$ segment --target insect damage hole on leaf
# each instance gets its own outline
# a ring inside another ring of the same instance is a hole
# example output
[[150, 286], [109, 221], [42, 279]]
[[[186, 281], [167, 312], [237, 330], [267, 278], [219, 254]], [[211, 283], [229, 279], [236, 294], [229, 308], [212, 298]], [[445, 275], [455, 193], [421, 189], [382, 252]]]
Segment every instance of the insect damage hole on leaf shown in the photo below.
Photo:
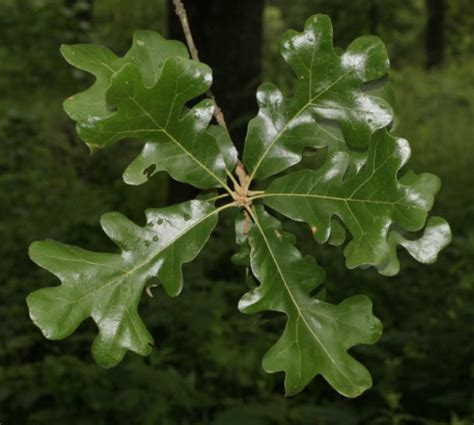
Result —
[[[177, 297], [184, 288], [183, 265], [192, 261], [203, 250], [223, 211], [236, 211], [235, 224], [237, 250], [231, 261], [246, 268], [248, 289], [237, 304], [245, 315], [269, 311], [287, 318], [281, 337], [268, 349], [261, 364], [267, 373], [283, 372], [286, 395], [295, 395], [320, 374], [341, 395], [355, 398], [373, 385], [369, 371], [348, 352], [353, 346], [376, 343], [382, 332], [382, 322], [373, 314], [371, 301], [364, 295], [352, 296], [335, 305], [326, 300], [325, 272], [313, 256], [303, 256], [296, 245], [296, 238], [284, 230], [282, 223], [270, 211], [276, 211], [282, 218], [306, 223], [317, 243], [344, 247], [347, 268], [372, 266], [381, 274], [391, 276], [399, 272], [398, 246], [405, 248], [412, 257], [423, 263], [432, 263], [451, 238], [450, 226], [441, 217], [428, 217], [441, 183], [436, 176], [426, 173], [417, 174], [405, 168], [411, 151], [407, 141], [392, 135], [394, 97], [388, 81], [389, 58], [381, 40], [373, 36], [358, 37], [343, 52], [333, 47], [331, 20], [323, 14], [308, 18], [301, 33], [290, 29], [282, 37], [281, 54], [295, 76], [295, 92], [287, 98], [277, 86], [264, 82], [257, 91], [258, 115], [250, 120], [241, 161], [228, 131], [223, 114], [211, 92], [212, 70], [199, 59], [182, 1], [173, 0], [187, 40], [191, 58], [185, 45], [150, 31], [136, 31], [130, 50], [122, 58], [103, 47], [87, 45], [61, 46], [61, 53], [70, 64], [95, 76], [94, 85], [66, 99], [64, 109], [77, 126], [78, 134], [91, 149], [108, 148], [130, 137], [144, 144], [141, 152], [122, 173], [125, 184], [143, 185], [156, 173], [163, 170], [173, 178], [205, 191], [194, 200], [145, 212], [146, 224], [141, 227], [116, 211], [102, 215], [101, 228], [117, 247], [116, 252], [95, 252], [50, 240], [32, 243], [29, 254], [34, 263], [56, 275], [61, 284], [36, 290], [26, 298], [31, 318], [47, 338], [55, 340], [68, 337], [90, 316], [99, 328], [92, 345], [92, 355], [103, 368], [117, 365], [130, 350], [143, 356], [150, 355], [155, 341], [137, 311], [143, 293], [151, 297], [162, 287], [167, 296]], [[302, 161], [304, 152], [322, 152], [317, 169], [288, 170]]]
[[146, 175], [147, 179], [149, 179], [154, 173], [157, 167], [156, 168], [156, 164], [150, 164], [144, 171], [143, 169], [143, 174]]

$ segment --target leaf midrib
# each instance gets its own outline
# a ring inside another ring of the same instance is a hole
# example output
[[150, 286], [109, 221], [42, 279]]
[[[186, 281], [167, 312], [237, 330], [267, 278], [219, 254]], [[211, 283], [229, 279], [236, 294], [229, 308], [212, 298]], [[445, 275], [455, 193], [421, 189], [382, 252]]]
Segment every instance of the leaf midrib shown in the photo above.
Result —
[[335, 85], [354, 71], [355, 70], [350, 70], [345, 73], [318, 93], [313, 97], [309, 99], [299, 111], [297, 111], [295, 115], [294, 114], [282, 128], [274, 139], [268, 146], [258, 161], [250, 176], [250, 180], [254, 179], [257, 171], [268, 154], [274, 145], [281, 137], [292, 123], [296, 119], [310, 106], [312, 106], [313, 102], [325, 93], [327, 92]]
[[353, 385], [353, 383], [341, 369], [338, 364], [331, 355], [316, 333], [315, 334], [313, 330], [307, 321], [305, 316], [302, 311], [303, 309], [299, 307], [298, 303], [284, 275], [274, 254], [270, 244], [262, 227], [257, 217], [257, 215], [254, 209], [248, 209], [256, 225], [264, 240], [268, 250], [276, 267], [287, 292], [298, 313], [298, 318], [299, 316], [309, 331], [314, 337], [320, 346], [337, 369], [344, 378]]
[[166, 245], [162, 247], [156, 252], [141, 263], [137, 265], [131, 269], [127, 271], [123, 269], [118, 269], [126, 272], [121, 274], [105, 284], [101, 286], [96, 288], [89, 293], [73, 301], [65, 299], [61, 299], [69, 304], [75, 304], [91, 296], [97, 292], [120, 281], [122, 279], [132, 274], [142, 267], [153, 261], [165, 250], [174, 244], [178, 240], [186, 235], [186, 234], [204, 221], [208, 219], [215, 214], [217, 214], [223, 210], [234, 206], [234, 204], [230, 203], [214, 210], [206, 215], [196, 222], [186, 230], [186, 232], [181, 234]]
[[140, 108], [156, 127], [159, 131], [163, 132], [166, 136], [180, 148], [205, 171], [219, 183], [222, 187], [226, 188], [227, 184], [221, 179], [204, 164], [182, 145], [172, 134], [167, 131], [167, 129], [160, 125], [146, 109], [133, 97], [129, 95], [129, 99], [131, 100]]
[[343, 202], [347, 203], [352, 202], [359, 202], [373, 204], [380, 204], [394, 206], [398, 205], [409, 208], [424, 209], [417, 205], [412, 205], [399, 202], [405, 198], [401, 198], [397, 201], [378, 201], [369, 199], [347, 198], [337, 197], [325, 195], [308, 194], [300, 193], [290, 193], [281, 192], [279, 193], [266, 193], [259, 195], [255, 196], [253, 199], [267, 198], [272, 197], [291, 197], [312, 198], [329, 200]]

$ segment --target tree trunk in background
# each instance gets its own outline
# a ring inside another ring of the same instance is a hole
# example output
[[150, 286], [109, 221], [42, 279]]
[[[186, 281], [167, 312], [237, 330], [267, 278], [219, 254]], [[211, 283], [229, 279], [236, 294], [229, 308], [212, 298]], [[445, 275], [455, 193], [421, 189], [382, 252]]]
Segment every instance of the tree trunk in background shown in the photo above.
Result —
[[[183, 0], [189, 19], [190, 25], [201, 60], [210, 66], [213, 70], [214, 80], [212, 89], [220, 106], [223, 111], [231, 133], [240, 150], [243, 146], [248, 118], [254, 115], [257, 111], [256, 98], [256, 88], [260, 82], [261, 70], [263, 14], [264, 0], [241, 0], [237, 1], [223, 0]], [[169, 0], [169, 38], [184, 40], [181, 27], [179, 21], [175, 15], [172, 1]]]
[[[256, 94], [256, 89], [260, 82], [261, 71], [263, 28], [263, 16], [264, 0], [183, 0], [189, 19], [191, 29], [201, 61], [209, 65], [213, 71], [213, 84], [212, 89], [217, 101], [223, 112], [234, 142], [242, 153], [248, 120], [257, 113]], [[182, 29], [179, 20], [176, 16], [172, 0], [168, 0], [168, 38], [184, 40]], [[170, 189], [170, 200], [174, 202], [187, 198], [189, 194], [183, 185], [172, 183]]]
[[445, 41], [445, 0], [426, 0], [427, 21], [425, 38], [426, 48], [426, 68], [432, 68], [441, 65], [444, 59]]

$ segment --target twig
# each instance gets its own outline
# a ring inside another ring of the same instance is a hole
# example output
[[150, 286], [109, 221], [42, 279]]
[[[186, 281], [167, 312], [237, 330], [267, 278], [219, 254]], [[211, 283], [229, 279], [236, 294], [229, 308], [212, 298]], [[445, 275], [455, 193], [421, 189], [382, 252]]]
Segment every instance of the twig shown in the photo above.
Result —
[[175, 12], [179, 19], [183, 30], [184, 34], [192, 59], [199, 61], [198, 51], [195, 45], [193, 37], [191, 31], [186, 11], [183, 4], [181, 0], [172, 0], [175, 7]]
[[219, 195], [206, 199], [203, 199], [207, 202], [211, 202], [227, 197], [231, 196], [230, 195], [229, 193], [226, 193]]
[[226, 168], [226, 172], [228, 176], [231, 180], [234, 185], [234, 191], [239, 185], [237, 181], [231, 172], [229, 172]]
[[[200, 61], [198, 51], [194, 42], [187, 14], [183, 4], [182, 0], [172, 0], [175, 7], [175, 12], [179, 19], [183, 30], [187, 45], [193, 60]], [[208, 98], [212, 100], [215, 106], [214, 113], [215, 118], [219, 125], [226, 129], [228, 133], [228, 129], [225, 120], [224, 115], [221, 109], [218, 105], [215, 97], [212, 91], [209, 89], [207, 93]]]
[[240, 184], [241, 188], [245, 191], [247, 191], [248, 187], [247, 182], [248, 184], [248, 177], [246, 171], [245, 173], [245, 168], [241, 161], [238, 161], [237, 164], [235, 172], [239, 179]]

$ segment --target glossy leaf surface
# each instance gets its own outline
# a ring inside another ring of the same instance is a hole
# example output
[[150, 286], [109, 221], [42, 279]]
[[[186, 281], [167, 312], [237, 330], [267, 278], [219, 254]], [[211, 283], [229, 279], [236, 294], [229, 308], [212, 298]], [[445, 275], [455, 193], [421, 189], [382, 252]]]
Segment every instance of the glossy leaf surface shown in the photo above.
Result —
[[[244, 162], [252, 177], [260, 179], [273, 175], [299, 162], [304, 148], [329, 146], [346, 151], [348, 146], [366, 147], [373, 132], [386, 126], [392, 121], [392, 109], [384, 99], [361, 90], [361, 84], [382, 78], [389, 70], [389, 62], [386, 50], [383, 44], [377, 37], [369, 36], [356, 39], [342, 55], [337, 54], [333, 46], [331, 21], [326, 15], [316, 15], [307, 20], [303, 32], [288, 31], [283, 37], [281, 51], [283, 57], [293, 70], [299, 80], [294, 97], [286, 98], [278, 88], [271, 84], [265, 84], [260, 87], [257, 97], [260, 108], [258, 116], [250, 122], [244, 152]], [[325, 119], [336, 122], [342, 130], [343, 139], [333, 134], [324, 123]]]
[[132, 47], [124, 57], [119, 57], [105, 47], [85, 44], [73, 45], [63, 45], [60, 52], [70, 64], [93, 75], [96, 79], [95, 83], [88, 89], [68, 98], [64, 104], [64, 109], [71, 118], [76, 121], [83, 121], [92, 120], [96, 117], [107, 116], [110, 112], [107, 107], [106, 92], [114, 75], [126, 64], [134, 64], [139, 68], [146, 86], [150, 87], [154, 85], [158, 79], [163, 65], [166, 59], [177, 56], [179, 57], [188, 58], [188, 51], [182, 42], [167, 40], [157, 33], [149, 31], [138, 31], [134, 34]]
[[105, 367], [112, 367], [121, 361], [128, 349], [142, 355], [147, 355], [152, 351], [153, 339], [136, 311], [145, 285], [150, 278], [157, 277], [170, 297], [178, 295], [183, 285], [181, 266], [195, 258], [206, 242], [217, 221], [218, 210], [211, 203], [202, 201], [191, 201], [167, 208], [146, 210], [146, 227], [138, 226], [119, 213], [114, 212], [103, 215], [101, 224], [104, 231], [121, 249], [121, 253], [98, 253], [50, 240], [35, 243], [30, 246], [30, 257], [35, 263], [54, 274], [61, 280], [61, 286], [39, 289], [28, 296], [27, 301], [31, 318], [48, 339], [62, 339], [73, 333], [83, 320], [91, 317], [97, 325], [99, 333], [93, 344], [93, 356], [99, 364]]
[[211, 77], [209, 68], [205, 65], [184, 58], [169, 58], [164, 65], [158, 82], [151, 88], [146, 88], [137, 66], [127, 64], [112, 78], [112, 82], [107, 94], [107, 102], [118, 110], [105, 117], [78, 123], [78, 134], [92, 146], [104, 147], [119, 140], [132, 137], [147, 141], [143, 151], [129, 166], [124, 174], [124, 180], [131, 184], [142, 184], [157, 170], [166, 170], [177, 180], [189, 183], [200, 188], [207, 188], [225, 185], [225, 163], [216, 141], [206, 130], [213, 114], [214, 106], [210, 100], [204, 100], [182, 116], [185, 103], [205, 92], [210, 87]]
[[369, 149], [367, 163], [355, 176], [345, 177], [350, 161], [349, 154], [341, 152], [334, 154], [318, 171], [304, 170], [289, 174], [272, 182], [266, 192], [264, 200], [266, 204], [292, 219], [308, 223], [313, 230], [315, 238], [320, 242], [326, 242], [331, 235], [331, 220], [337, 216], [352, 235], [352, 239], [346, 247], [344, 253], [347, 259], [347, 267], [352, 268], [365, 265], [383, 266], [390, 261], [391, 249], [387, 239], [391, 225], [397, 225], [408, 231], [419, 231], [423, 226], [440, 185], [439, 180], [436, 176], [429, 174], [416, 175], [410, 172], [399, 180], [396, 176], [411, 154], [407, 140], [394, 138], [383, 129], [374, 135]]
[[440, 217], [431, 217], [428, 221], [423, 234], [419, 239], [412, 240], [406, 238], [397, 231], [391, 232], [388, 239], [388, 243], [390, 248], [390, 260], [385, 266], [381, 268], [380, 272], [385, 275], [390, 276], [396, 275], [400, 269], [400, 265], [396, 251], [398, 245], [404, 247], [411, 256], [421, 263], [428, 264], [434, 263], [437, 259], [439, 252], [447, 246], [451, 240], [451, 230], [449, 225], [446, 220]]
[[324, 273], [312, 257], [304, 258], [284, 233], [279, 222], [264, 211], [262, 207], [256, 207], [253, 214], [254, 223], [249, 233], [251, 268], [261, 285], [244, 295], [239, 303], [239, 309], [246, 313], [255, 313], [267, 310], [281, 312], [287, 314], [287, 322], [283, 335], [278, 341], [264, 356], [263, 367], [268, 372], [284, 371], [286, 394], [291, 395], [302, 390], [319, 373], [339, 392], [348, 397], [356, 397], [371, 386], [372, 381], [368, 370], [347, 353], [348, 349], [358, 344], [371, 344], [377, 341], [382, 331], [381, 322], [372, 315], [372, 304], [366, 296], [352, 296], [336, 306], [309, 296], [310, 292], [320, 285], [324, 278]]
[[78, 122], [77, 129], [80, 136], [92, 149], [103, 148], [125, 138], [142, 139], [146, 144], [142, 152], [125, 171], [123, 180], [132, 185], [142, 184], [157, 171], [166, 170], [177, 180], [191, 184], [199, 188], [219, 187], [225, 185], [225, 162], [221, 147], [230, 166], [236, 154], [232, 143], [217, 130], [207, 131], [215, 107], [210, 100], [203, 101], [190, 110], [185, 106], [187, 102], [205, 93], [212, 83], [212, 72], [206, 65], [187, 59], [186, 49], [181, 43], [167, 40], [152, 32], [137, 32], [135, 36], [133, 46], [124, 58], [119, 58], [105, 48], [83, 45], [62, 47], [63, 55], [74, 65], [94, 74], [97, 80], [91, 88], [68, 99], [65, 103], [65, 108], [69, 115]]

